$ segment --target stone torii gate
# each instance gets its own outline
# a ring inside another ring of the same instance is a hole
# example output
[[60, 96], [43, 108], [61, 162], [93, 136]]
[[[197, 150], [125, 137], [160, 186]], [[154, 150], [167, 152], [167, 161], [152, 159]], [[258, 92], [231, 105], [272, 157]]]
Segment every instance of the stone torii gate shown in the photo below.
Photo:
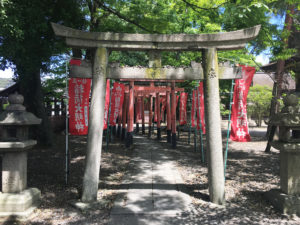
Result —
[[[87, 203], [92, 202], [97, 200], [98, 187], [102, 144], [102, 135], [106, 82], [106, 78], [115, 79], [135, 79], [196, 80], [204, 80], [205, 108], [207, 131], [208, 165], [209, 191], [210, 199], [213, 203], [220, 204], [225, 204], [225, 188], [223, 158], [219, 100], [219, 79], [233, 79], [241, 77], [241, 70], [236, 67], [219, 66], [217, 58], [217, 50], [228, 50], [244, 48], [246, 43], [255, 38], [258, 34], [260, 29], [260, 25], [242, 30], [222, 33], [189, 35], [190, 34], [136, 34], [91, 32], [87, 32], [70, 28], [60, 25], [52, 23], [53, 30], [57, 36], [65, 37], [67, 46], [83, 49], [89, 48], [94, 50], [94, 54], [92, 63], [86, 63], [86, 70], [91, 73], [81, 73], [81, 77], [92, 78], [92, 94], [90, 107], [87, 150], [84, 176], [83, 181], [83, 190], [81, 201]], [[202, 51], [203, 61], [202, 59], [203, 70], [201, 66], [185, 68], [168, 68], [161, 67], [160, 51]], [[111, 50], [127, 50], [149, 51], [149, 57], [150, 59], [149, 68], [131, 67], [124, 67], [108, 66], [108, 55]], [[176, 96], [172, 94], [172, 99]]]

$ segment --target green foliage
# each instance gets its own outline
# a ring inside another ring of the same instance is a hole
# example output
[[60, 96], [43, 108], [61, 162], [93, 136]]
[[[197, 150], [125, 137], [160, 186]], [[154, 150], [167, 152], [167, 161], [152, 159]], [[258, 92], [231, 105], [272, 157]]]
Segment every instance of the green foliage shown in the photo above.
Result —
[[37, 67], [45, 72], [49, 69], [51, 56], [63, 53], [66, 49], [65, 45], [55, 37], [49, 22], [65, 23], [65, 25], [79, 27], [83, 28], [84, 24], [84, 16], [80, 6], [83, 3], [79, 0], [60, 0], [56, 1], [38, 0], [30, 0], [26, 1], [18, 0], [8, 0], [4, 1], [1, 1], [0, 32], [0, 50], [1, 70], [11, 65], [15, 65], [16, 75], [23, 76], [25, 71], [31, 70], [31, 72]]
[[110, 54], [109, 59], [109, 61], [112, 62], [116, 62], [120, 63], [121, 66], [126, 66], [124, 65], [131, 66], [148, 66], [148, 55], [144, 52], [126, 51], [114, 51]]
[[251, 86], [248, 95], [247, 101], [248, 103], [247, 108], [247, 112], [249, 116], [255, 119], [258, 126], [261, 126], [261, 123], [264, 118], [265, 117], [269, 115], [270, 105], [271, 107], [272, 94], [272, 90], [271, 88], [267, 86], [256, 85], [252, 87]]

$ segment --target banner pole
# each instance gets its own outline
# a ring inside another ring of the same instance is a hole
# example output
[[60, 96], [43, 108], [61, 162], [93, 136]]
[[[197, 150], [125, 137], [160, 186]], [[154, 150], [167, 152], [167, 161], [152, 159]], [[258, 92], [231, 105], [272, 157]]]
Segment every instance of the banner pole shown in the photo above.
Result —
[[[192, 114], [192, 110], [190, 110], [190, 118], [189, 125], [188, 138], [188, 145], [190, 145], [190, 141], [191, 129], [191, 122]], [[191, 102], [190, 100], [189, 103]]]
[[65, 94], [66, 98], [65, 97], [66, 101], [65, 107], [66, 113], [65, 111], [66, 115], [66, 136], [65, 153], [65, 183], [67, 186], [68, 182], [69, 166], [68, 164], [69, 160], [68, 155], [69, 157], [69, 136], [68, 138], [69, 130], [69, 123], [68, 125], [69, 111], [68, 113], [69, 109], [68, 106], [69, 102], [68, 85], [68, 66], [67, 59], [65, 64], [66, 80], [66, 90]]
[[228, 120], [227, 135], [226, 146], [224, 160], [224, 178], [226, 181], [226, 170], [227, 162], [228, 152], [229, 136], [230, 132], [231, 118], [232, 101], [233, 93], [233, 88], [235, 84], [234, 79], [232, 79], [231, 89], [230, 94], [230, 100], [229, 113]]

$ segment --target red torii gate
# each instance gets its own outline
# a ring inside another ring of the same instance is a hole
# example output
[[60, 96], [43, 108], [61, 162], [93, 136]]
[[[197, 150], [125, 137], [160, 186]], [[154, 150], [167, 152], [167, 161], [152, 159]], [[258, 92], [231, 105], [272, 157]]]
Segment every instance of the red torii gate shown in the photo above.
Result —
[[[171, 142], [171, 127], [174, 128], [172, 133], [176, 135], [176, 97], [175, 98], [175, 102], [171, 101], [171, 104], [175, 106], [175, 109], [172, 115], [171, 113], [170, 106], [170, 102], [169, 96], [172, 91], [172, 87], [160, 86], [153, 86], [154, 82], [150, 82], [150, 86], [134, 86], [134, 81], [131, 80], [129, 86], [125, 86], [125, 94], [129, 92], [129, 107], [127, 107], [127, 100], [123, 103], [123, 107], [126, 111], [127, 118], [125, 115], [122, 119], [122, 139], [124, 139], [126, 131], [125, 126], [127, 119], [128, 123], [127, 126], [126, 147], [130, 147], [132, 143], [134, 115], [134, 108], [130, 106], [130, 102], [133, 102], [134, 106], [134, 102], [133, 95], [139, 97], [139, 94], [141, 94], [142, 100], [142, 132], [145, 133], [145, 126], [144, 103], [144, 99], [146, 95], [150, 96], [149, 109], [149, 129], [148, 136], [151, 137], [152, 119], [152, 97], [156, 95], [156, 105], [157, 125], [157, 139], [160, 140], [161, 138], [160, 120], [161, 122], [160, 113], [160, 96], [165, 95], [167, 99], [167, 104], [166, 102], [167, 108], [167, 138], [168, 142]], [[176, 92], [180, 92], [184, 91], [184, 88], [174, 88], [174, 96]], [[176, 147], [176, 136], [173, 142], [172, 142], [174, 147]], [[133, 88], [133, 94], [131, 94], [131, 88]], [[137, 130], [138, 128], [138, 122], [137, 124]], [[174, 117], [175, 119], [170, 119]]]

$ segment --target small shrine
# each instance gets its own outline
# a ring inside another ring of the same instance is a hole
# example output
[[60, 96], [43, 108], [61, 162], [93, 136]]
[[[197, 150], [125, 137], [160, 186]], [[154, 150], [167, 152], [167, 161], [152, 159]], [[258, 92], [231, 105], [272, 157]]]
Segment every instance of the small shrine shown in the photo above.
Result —
[[41, 120], [31, 113], [26, 111], [25, 107], [23, 105], [24, 99], [22, 95], [15, 93], [8, 96], [9, 106], [0, 115], [0, 153], [2, 157], [2, 189], [0, 195], [0, 216], [8, 216], [12, 215], [24, 217], [30, 214], [40, 202], [41, 191], [36, 188], [27, 188], [27, 151], [37, 144], [36, 140], [31, 140], [29, 137], [29, 130], [30, 126], [41, 124]]
[[280, 113], [277, 114], [269, 121], [274, 125], [279, 127], [279, 140], [271, 142], [272, 147], [280, 150], [280, 190], [274, 189], [266, 193], [266, 197], [274, 206], [276, 208], [285, 214], [296, 214], [300, 217], [300, 139], [293, 135], [294, 131], [300, 130], [300, 109], [299, 100], [296, 95], [291, 94], [284, 98], [284, 106]]

